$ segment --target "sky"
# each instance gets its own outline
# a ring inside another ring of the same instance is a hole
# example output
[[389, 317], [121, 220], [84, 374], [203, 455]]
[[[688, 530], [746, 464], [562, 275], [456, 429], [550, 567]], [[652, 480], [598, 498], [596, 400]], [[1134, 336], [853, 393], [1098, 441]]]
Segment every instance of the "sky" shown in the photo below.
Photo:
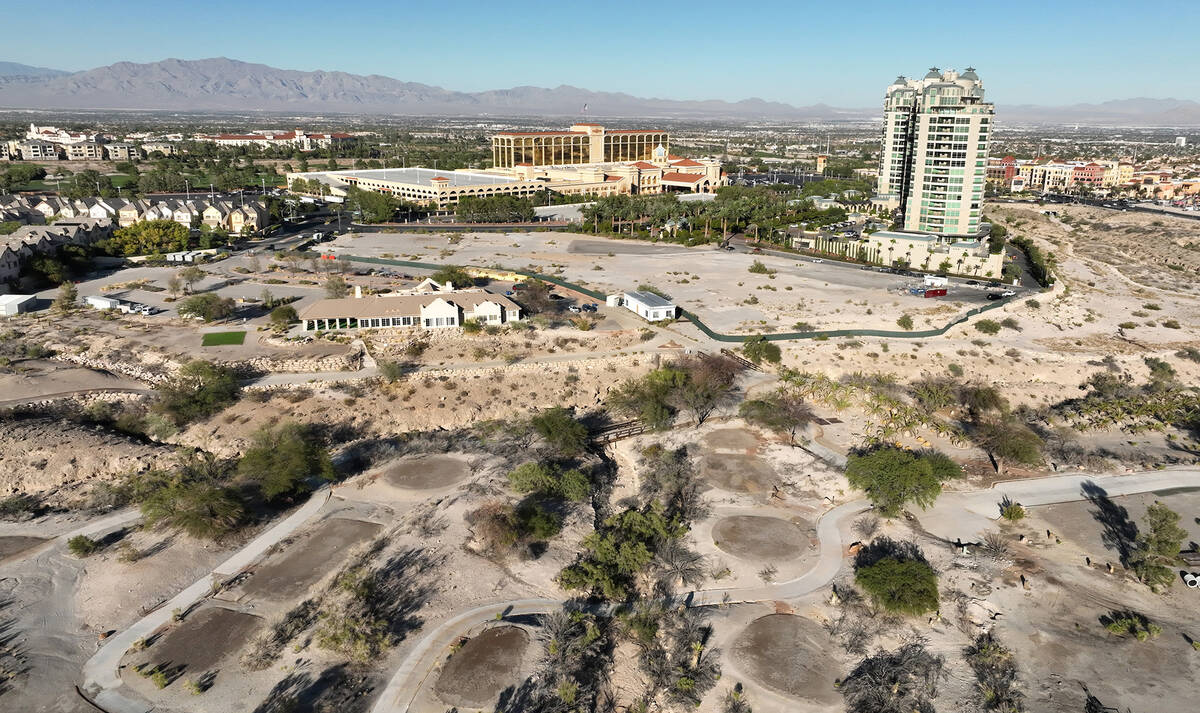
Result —
[[[928, 3], [862, 0], [851, 3], [760, 0], [748, 2], [664, 2], [609, 0], [589, 3], [455, 0], [421, 1], [360, 0], [351, 4], [305, 0], [264, 4], [210, 0], [203, 2], [118, 0], [97, 13], [95, 1], [59, 0], [54, 17], [85, 17], [87, 30], [48, 41], [44, 32], [9, 33], [0, 47], [0, 59], [76, 72], [121, 61], [152, 62], [168, 58], [197, 59], [222, 56], [286, 69], [329, 70], [382, 75], [464, 91], [567, 84], [598, 91], [618, 91], [644, 97], [739, 100], [752, 97], [798, 105], [823, 104], [856, 108], [880, 105], [885, 87], [899, 74], [921, 77], [932, 66], [960, 69], [975, 66], [991, 101], [1001, 104], [1059, 105], [1141, 97], [1200, 100], [1200, 3], [1166, 0], [1151, 4], [1089, 0]], [[14, 0], [4, 15], [37, 12], [27, 3], [18, 11]]]

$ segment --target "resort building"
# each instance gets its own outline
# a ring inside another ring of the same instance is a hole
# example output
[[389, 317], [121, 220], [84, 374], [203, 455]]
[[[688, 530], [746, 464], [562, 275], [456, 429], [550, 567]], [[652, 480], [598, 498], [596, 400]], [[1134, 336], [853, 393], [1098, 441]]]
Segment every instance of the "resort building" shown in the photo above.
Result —
[[496, 134], [492, 140], [493, 168], [510, 168], [523, 164], [535, 166], [555, 166], [628, 162], [650, 160], [657, 146], [669, 151], [669, 134], [660, 130], [610, 130], [598, 124], [573, 124], [568, 131], [507, 131]]
[[984, 185], [987, 173], [988, 149], [994, 106], [984, 102], [984, 87], [973, 67], [960, 74], [955, 71], [932, 68], [921, 80], [898, 77], [886, 91], [881, 158], [877, 185], [878, 203], [898, 206], [904, 230], [948, 236], [976, 236], [980, 231]]
[[472, 319], [489, 326], [521, 320], [521, 307], [505, 296], [478, 289], [448, 291], [440, 290], [423, 294], [388, 294], [363, 297], [357, 290], [355, 297], [321, 300], [303, 309], [299, 315], [303, 331], [320, 331], [377, 328], [409, 328], [436, 329], [461, 327], [464, 321]]
[[243, 134], [195, 135], [194, 140], [225, 146], [256, 146], [264, 148], [279, 146], [295, 147], [301, 151], [310, 151], [320, 148], [327, 148], [352, 141], [354, 137], [350, 134], [342, 133], [307, 133], [297, 128], [290, 132], [277, 133], [273, 132], [260, 132]]
[[658, 145], [651, 151], [650, 160], [616, 163], [539, 166], [524, 164], [511, 167], [476, 170], [437, 171], [424, 168], [404, 168], [287, 173], [288, 188], [294, 192], [325, 196], [344, 197], [349, 187], [385, 193], [409, 202], [442, 209], [455, 206], [461, 198], [503, 195], [531, 197], [543, 190], [568, 195], [588, 195], [601, 196], [669, 192], [710, 193], [729, 182], [719, 160], [711, 158], [691, 159], [669, 156], [664, 146]]

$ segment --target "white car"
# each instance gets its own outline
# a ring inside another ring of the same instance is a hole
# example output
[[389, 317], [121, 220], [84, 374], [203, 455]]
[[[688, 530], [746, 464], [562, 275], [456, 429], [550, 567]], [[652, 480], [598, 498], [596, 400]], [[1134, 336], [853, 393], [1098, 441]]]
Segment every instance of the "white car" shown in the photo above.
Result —
[[1015, 291], [1011, 290], [1006, 290], [1001, 293], [1002, 298], [1003, 297], [1008, 297], [1015, 296]]
[[811, 262], [816, 263], [823, 263], [824, 261], [823, 259], [819, 258], [815, 258], [811, 260]]

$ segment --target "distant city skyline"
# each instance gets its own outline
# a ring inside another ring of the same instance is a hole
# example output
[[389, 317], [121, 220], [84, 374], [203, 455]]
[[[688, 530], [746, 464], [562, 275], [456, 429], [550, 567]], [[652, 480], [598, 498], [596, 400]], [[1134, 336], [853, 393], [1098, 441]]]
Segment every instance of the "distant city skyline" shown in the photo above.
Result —
[[[646, 97], [738, 100], [754, 97], [796, 105], [824, 104], [857, 108], [881, 105], [884, 89], [898, 74], [921, 77], [929, 68], [978, 68], [997, 104], [1061, 105], [1142, 97], [1200, 100], [1200, 74], [1186, 70], [1195, 64], [1194, 33], [1200, 22], [1200, 8], [1188, 2], [1164, 2], [1147, 12], [1114, 2], [1012, 2], [984, 11], [960, 4], [952, 12], [870, 1], [831, 10], [827, 3], [762, 2], [742, 5], [701, 1], [685, 8], [617, 0], [598, 6], [575, 7], [558, 3], [499, 4], [465, 0], [452, 4], [400, 3], [365, 0], [344, 11], [329, 3], [300, 0], [260, 15], [253, 5], [217, 0], [201, 5], [176, 5], [129, 0], [116, 12], [95, 13], [93, 3], [65, 0], [55, 7], [61, 15], [87, 17], [91, 35], [106, 42], [47, 41], [35, 32], [9, 36], [0, 59], [75, 72], [124, 61], [153, 62], [168, 58], [195, 59], [221, 56], [287, 69], [376, 74], [463, 91], [568, 85]], [[1130, 54], [1153, 37], [1153, 62], [1131, 62]], [[140, 27], [135, 36], [127, 34], [132, 20]]]

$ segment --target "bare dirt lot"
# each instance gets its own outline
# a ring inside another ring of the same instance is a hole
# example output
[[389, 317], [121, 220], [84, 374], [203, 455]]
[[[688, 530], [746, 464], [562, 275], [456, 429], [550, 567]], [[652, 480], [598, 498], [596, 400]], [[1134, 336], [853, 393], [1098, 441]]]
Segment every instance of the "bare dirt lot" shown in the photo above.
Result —
[[801, 526], [780, 518], [757, 516], [731, 516], [723, 518], [715, 523], [712, 530], [712, 536], [717, 547], [733, 556], [749, 560], [771, 562], [792, 560], [802, 555], [809, 547], [808, 537]]
[[161, 641], [157, 641], [141, 655], [136, 657], [135, 662], [159, 667], [170, 677], [184, 676], [197, 677], [209, 671], [222, 660], [240, 649], [249, 636], [263, 622], [258, 616], [211, 605], [193, 613], [181, 624], [164, 635]]
[[757, 457], [748, 455], [723, 453], [708, 453], [702, 457], [699, 467], [702, 478], [712, 486], [732, 492], [747, 493], [758, 493], [769, 492], [777, 482], [775, 474], [770, 465]]
[[16, 557], [43, 544], [47, 539], [43, 538], [23, 536], [2, 536], [0, 539], [0, 562]]
[[334, 563], [343, 557], [345, 552], [356, 544], [364, 542], [380, 530], [381, 526], [375, 523], [339, 518], [330, 518], [313, 528], [302, 540], [287, 547], [283, 553], [257, 569], [243, 587], [243, 594], [252, 599], [278, 602], [288, 600], [301, 595], [333, 568]]
[[493, 704], [503, 690], [518, 683], [518, 674], [530, 637], [524, 629], [512, 626], [502, 626], [489, 629], [467, 641], [450, 659], [443, 669], [435, 685], [436, 695], [449, 705], [472, 708], [486, 708]]
[[450, 455], [435, 455], [414, 459], [406, 459], [389, 466], [384, 470], [383, 479], [388, 484], [398, 488], [414, 490], [423, 490], [438, 489], [452, 486], [466, 479], [470, 475], [469, 463], [463, 458]]
[[774, 614], [757, 619], [744, 629], [737, 639], [734, 648], [734, 656], [745, 673], [758, 683], [774, 691], [802, 700], [824, 705], [837, 702], [840, 698], [833, 687], [834, 681], [841, 673], [831, 658], [825, 652], [835, 644], [818, 623], [802, 617], [788, 614]]

